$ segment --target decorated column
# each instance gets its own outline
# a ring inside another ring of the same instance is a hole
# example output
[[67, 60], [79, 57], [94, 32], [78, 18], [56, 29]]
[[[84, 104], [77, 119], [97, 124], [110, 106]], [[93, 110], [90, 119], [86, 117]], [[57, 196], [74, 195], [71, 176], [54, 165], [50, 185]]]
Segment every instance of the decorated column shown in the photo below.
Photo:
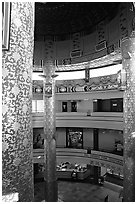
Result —
[[23, 202], [29, 202], [33, 201], [34, 197], [33, 167], [33, 156], [32, 158], [33, 144], [32, 120], [31, 116], [32, 112], [32, 70], [34, 34], [34, 3], [26, 2], [12, 2], [10, 12], [11, 12], [11, 16], [9, 28], [10, 32], [9, 39], [9, 46], [6, 50], [2, 52], [2, 197], [3, 201], [8, 202], [18, 201]]
[[56, 171], [56, 144], [55, 135], [56, 129], [55, 122], [56, 120], [55, 111], [55, 66], [53, 60], [53, 41], [51, 40], [46, 40], [45, 45], [46, 53], [43, 64], [44, 82], [44, 89], [43, 93], [44, 103], [44, 157], [45, 173], [44, 177], [45, 183], [45, 201], [50, 202], [55, 202], [59, 199], [58, 198]]
[[134, 32], [132, 32], [131, 36], [122, 41], [121, 47], [122, 49], [122, 69], [124, 69], [126, 74], [126, 88], [124, 94], [124, 180], [123, 201], [126, 202], [134, 202], [135, 200], [135, 39]]
[[[93, 142], [94, 142], [93, 147], [94, 150], [97, 151], [99, 150], [99, 133], [98, 129], [95, 129], [94, 127], [93, 132], [93, 139], [94, 137]], [[101, 171], [101, 167], [97, 166], [94, 166], [94, 180], [95, 184], [98, 184], [98, 182], [100, 175]]]

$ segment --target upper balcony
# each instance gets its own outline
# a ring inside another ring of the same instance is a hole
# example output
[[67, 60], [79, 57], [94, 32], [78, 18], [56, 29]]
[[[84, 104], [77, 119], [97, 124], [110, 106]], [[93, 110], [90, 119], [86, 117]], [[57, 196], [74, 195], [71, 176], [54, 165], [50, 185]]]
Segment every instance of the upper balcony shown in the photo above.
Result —
[[[93, 128], [99, 128], [110, 129], [123, 130], [123, 113], [119, 112], [93, 112], [89, 114], [91, 115], [87, 115], [87, 113], [73, 112], [63, 112], [59, 113], [56, 113], [56, 127], [74, 127]], [[43, 113], [33, 113], [32, 116], [32, 123], [33, 127], [43, 127], [44, 125]]]

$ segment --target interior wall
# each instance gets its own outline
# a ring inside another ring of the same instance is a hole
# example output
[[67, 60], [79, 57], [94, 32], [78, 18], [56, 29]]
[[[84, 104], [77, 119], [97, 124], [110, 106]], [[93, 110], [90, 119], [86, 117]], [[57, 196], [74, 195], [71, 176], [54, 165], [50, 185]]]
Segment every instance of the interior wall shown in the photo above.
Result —
[[93, 129], [91, 128], [84, 128], [83, 131], [83, 148], [88, 149], [93, 149]]
[[66, 128], [57, 128], [56, 131], [56, 146], [59, 147], [66, 147]]
[[55, 103], [55, 109], [57, 113], [60, 112], [62, 112], [62, 101], [56, 100]]
[[[88, 148], [93, 149], [93, 129], [89, 128], [83, 128], [83, 148], [87, 149]], [[57, 148], [58, 147], [66, 147], [66, 128], [57, 128], [56, 137]]]
[[[66, 147], [66, 128], [56, 128], [56, 146], [59, 147]], [[38, 136], [40, 134], [43, 139], [44, 137], [44, 128], [33, 128], [33, 136], [34, 138]]]
[[[86, 113], [90, 110], [90, 112], [93, 112], [93, 101], [89, 99], [90, 100], [76, 100], [77, 104], [77, 112]], [[71, 103], [69, 99], [69, 101], [65, 100], [60, 101], [62, 100], [56, 100], [56, 112], [62, 112], [62, 102], [65, 101], [63, 102], [68, 102], [68, 112], [71, 112]]]
[[99, 130], [99, 149], [101, 150], [110, 151], [114, 151], [115, 149], [115, 141], [119, 141], [117, 140], [121, 141], [122, 145], [123, 143], [123, 134], [121, 134], [121, 131], [114, 130], [100, 129]]
[[86, 98], [91, 100], [92, 99], [104, 99], [119, 98], [123, 98], [123, 93], [122, 91], [114, 90], [108, 91], [109, 90], [105, 91], [100, 91], [88, 92], [84, 93], [86, 92], [79, 93], [81, 92], [69, 93], [57, 94], [56, 92], [56, 100], [60, 100], [64, 101], [69, 100], [84, 100]]
[[[123, 143], [123, 135], [121, 131], [115, 130], [99, 129], [99, 135], [98, 133], [99, 141], [99, 150], [106, 151], [114, 151], [115, 149], [115, 142], [118, 141], [120, 141], [122, 145]], [[86, 149], [93, 149], [93, 141], [94, 143], [93, 134], [93, 128], [83, 128], [83, 148]], [[63, 128], [56, 128], [56, 146], [58, 147], [62, 147], [62, 148], [66, 147], [66, 129], [65, 127]], [[33, 132], [34, 136], [38, 136], [40, 133], [43, 138], [43, 128], [33, 128]]]
[[79, 100], [77, 103], [77, 112], [85, 112], [83, 113], [87, 112], [86, 113], [89, 111], [93, 112], [93, 101], [91, 100]]

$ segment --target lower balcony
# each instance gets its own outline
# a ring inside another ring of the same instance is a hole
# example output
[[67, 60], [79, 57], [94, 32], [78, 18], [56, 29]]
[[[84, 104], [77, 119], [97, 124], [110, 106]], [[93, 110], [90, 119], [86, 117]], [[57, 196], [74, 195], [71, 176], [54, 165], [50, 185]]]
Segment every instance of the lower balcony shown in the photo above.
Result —
[[[91, 150], [90, 152], [85, 149], [81, 149], [65, 148], [56, 148], [57, 164], [58, 165], [60, 165], [62, 163], [68, 162], [72, 164], [86, 165], [91, 164], [89, 165], [103, 167], [109, 169], [110, 169], [118, 174], [123, 174], [123, 156], [121, 156], [109, 153], [99, 151]], [[33, 152], [33, 163], [44, 163], [44, 150], [42, 149], [34, 149]]]

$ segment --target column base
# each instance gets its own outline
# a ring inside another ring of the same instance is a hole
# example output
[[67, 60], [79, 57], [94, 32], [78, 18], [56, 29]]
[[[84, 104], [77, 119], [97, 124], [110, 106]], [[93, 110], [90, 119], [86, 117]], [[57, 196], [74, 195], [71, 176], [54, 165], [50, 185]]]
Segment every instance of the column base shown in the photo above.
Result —
[[100, 168], [102, 167], [94, 166], [94, 183], [97, 184], [98, 184], [98, 180], [100, 175]]
[[54, 181], [50, 182], [44, 181], [45, 183], [45, 202], [57, 202], [58, 200], [58, 194], [57, 181]]

